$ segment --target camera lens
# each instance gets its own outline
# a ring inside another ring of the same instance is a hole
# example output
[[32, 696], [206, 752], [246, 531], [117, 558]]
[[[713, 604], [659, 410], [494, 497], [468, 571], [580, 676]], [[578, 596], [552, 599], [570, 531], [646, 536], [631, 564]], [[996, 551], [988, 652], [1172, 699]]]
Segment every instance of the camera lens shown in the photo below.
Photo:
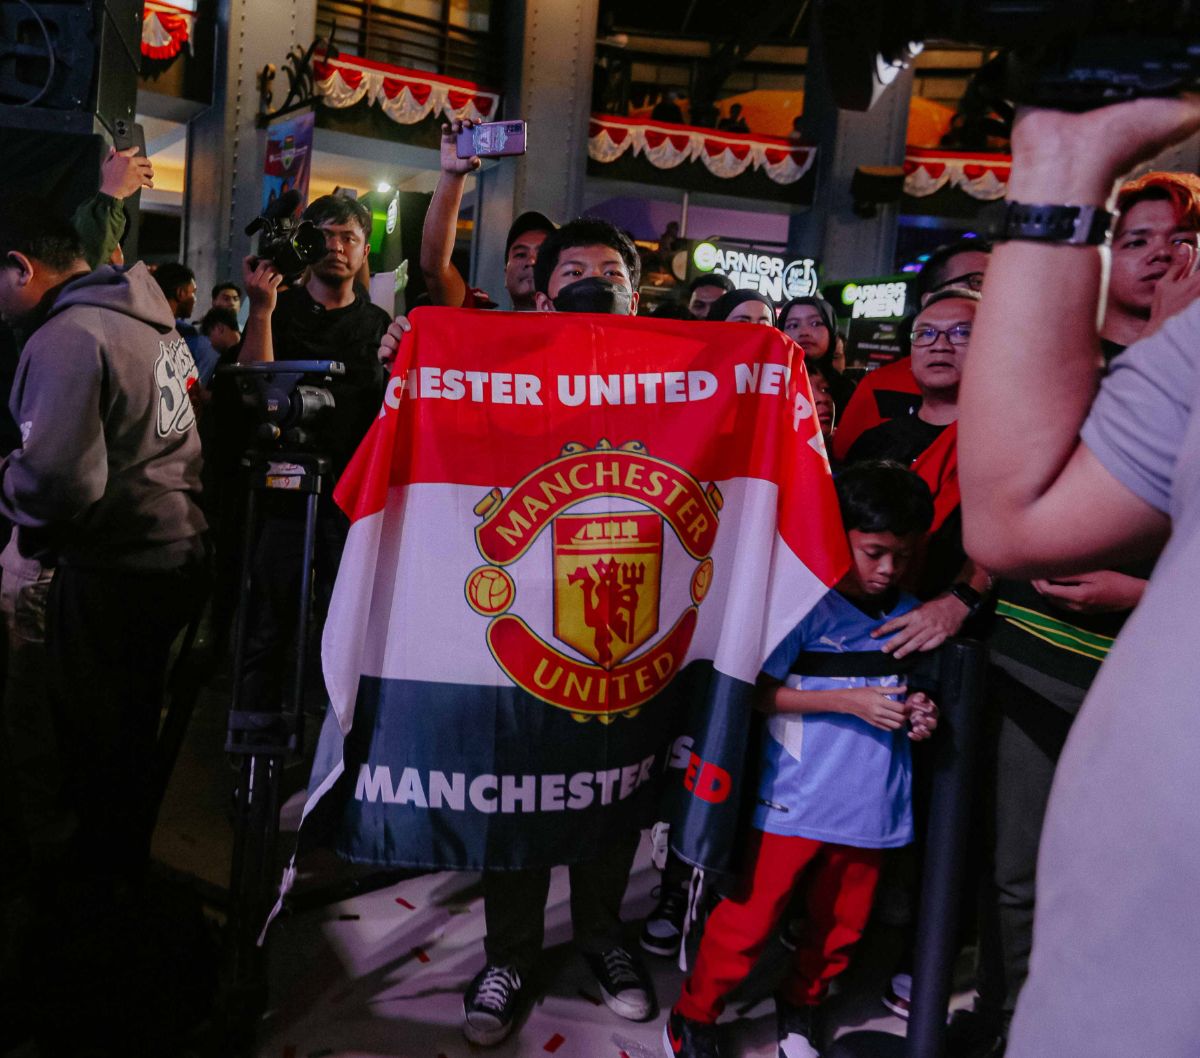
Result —
[[298, 257], [306, 266], [318, 261], [326, 255], [327, 251], [326, 241], [323, 232], [310, 222], [306, 221], [300, 223], [293, 234], [292, 245]]

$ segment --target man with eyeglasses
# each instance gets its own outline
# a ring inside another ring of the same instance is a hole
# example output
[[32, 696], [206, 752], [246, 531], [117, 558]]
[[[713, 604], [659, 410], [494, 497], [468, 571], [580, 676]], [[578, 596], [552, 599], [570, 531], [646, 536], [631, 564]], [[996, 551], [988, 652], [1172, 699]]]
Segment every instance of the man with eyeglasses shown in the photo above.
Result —
[[[385, 311], [370, 302], [365, 290], [356, 282], [369, 253], [371, 214], [363, 202], [339, 195], [317, 197], [302, 214], [326, 236], [326, 255], [311, 265], [305, 282], [280, 291], [284, 279], [268, 259], [245, 258], [243, 275], [250, 308], [237, 361], [241, 364], [290, 360], [336, 360], [345, 364], [345, 374], [327, 384], [336, 405], [320, 426], [317, 440], [321, 451], [331, 457], [332, 479], [319, 498], [313, 558], [313, 626], [322, 626], [350, 522], [332, 500], [332, 488], [377, 415], [388, 373], [375, 354], [391, 321]], [[243, 693], [249, 710], [272, 711], [280, 706], [288, 652], [291, 648], [300, 593], [297, 576], [305, 546], [304, 507], [289, 496], [267, 495], [260, 506], [263, 517], [252, 560], [251, 588], [246, 613], [248, 626]], [[237, 411], [230, 409], [232, 456], [218, 461], [234, 465], [241, 439], [233, 428]], [[232, 515], [225, 519], [239, 533], [238, 517]]]
[[980, 295], [970, 290], [954, 288], [932, 294], [914, 321], [911, 338], [911, 369], [920, 392], [919, 405], [909, 414], [895, 417], [862, 434], [849, 451], [847, 462], [886, 459], [910, 467], [928, 482], [935, 500], [935, 518], [914, 592], [926, 601], [921, 607], [879, 628], [877, 635], [894, 635], [885, 648], [900, 658], [914, 651], [934, 649], [961, 630], [966, 620], [978, 612], [991, 585], [989, 574], [968, 559], [962, 547], [956, 466], [956, 447], [959, 385]]
[[978, 612], [991, 585], [987, 572], [968, 560], [962, 546], [956, 470], [956, 446], [959, 385], [980, 295], [968, 289], [953, 288], [933, 293], [915, 319], [911, 335], [911, 369], [919, 391], [919, 403], [909, 414], [899, 415], [862, 434], [848, 452], [847, 463], [885, 458], [912, 468], [927, 481], [935, 498], [935, 519], [915, 590], [925, 604], [879, 630], [881, 635], [896, 633], [886, 648], [900, 657], [917, 650], [931, 650], [959, 632], [968, 618]]
[[911, 369], [920, 395], [916, 407], [911, 413], [893, 418], [863, 433], [850, 449], [847, 458], [850, 463], [870, 459], [890, 459], [910, 466], [957, 417], [958, 387], [975, 313], [980, 297], [977, 292], [949, 289], [932, 295], [914, 320], [911, 337]]
[[[861, 435], [884, 420], [910, 413], [920, 402], [920, 391], [913, 377], [909, 358], [903, 358], [871, 372], [859, 383], [842, 416], [834, 442], [834, 457], [846, 461], [850, 449]], [[959, 239], [936, 249], [924, 263], [918, 277], [915, 294], [918, 306], [925, 306], [933, 295], [944, 291], [963, 290], [981, 293], [992, 247], [989, 241], [977, 237]]]

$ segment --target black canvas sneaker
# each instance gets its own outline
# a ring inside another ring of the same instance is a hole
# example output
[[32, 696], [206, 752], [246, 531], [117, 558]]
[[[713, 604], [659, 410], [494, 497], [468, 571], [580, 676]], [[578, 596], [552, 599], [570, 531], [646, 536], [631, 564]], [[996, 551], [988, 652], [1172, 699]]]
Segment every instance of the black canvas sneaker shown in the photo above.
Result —
[[634, 1021], [642, 1021], [650, 1016], [654, 1007], [653, 987], [645, 970], [640, 961], [623, 947], [614, 947], [600, 954], [586, 954], [586, 959], [600, 986], [603, 999], [607, 1006], [621, 1017]]
[[644, 950], [652, 954], [667, 957], [677, 956], [682, 938], [682, 926], [687, 909], [688, 895], [686, 889], [667, 888], [664, 884], [657, 906], [645, 920], [641, 933], [639, 943]]
[[463, 1034], [470, 1042], [484, 1046], [494, 1045], [502, 1041], [511, 1032], [518, 1009], [523, 982], [515, 967], [489, 964], [472, 980], [464, 996], [464, 1011]]

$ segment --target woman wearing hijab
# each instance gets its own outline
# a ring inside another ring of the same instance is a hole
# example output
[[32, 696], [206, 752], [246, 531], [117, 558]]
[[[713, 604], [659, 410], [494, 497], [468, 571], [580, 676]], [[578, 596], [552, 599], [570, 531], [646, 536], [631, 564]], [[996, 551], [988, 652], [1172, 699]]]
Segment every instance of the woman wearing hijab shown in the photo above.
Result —
[[831, 304], [819, 296], [807, 296], [790, 299], [779, 312], [779, 328], [803, 349], [806, 362], [810, 367], [818, 366], [829, 385], [839, 418], [852, 394], [854, 386], [835, 366], [838, 339], [836, 318]]
[[776, 320], [774, 305], [765, 295], [753, 290], [733, 290], [722, 295], [712, 306], [707, 317], [709, 321], [736, 322], [775, 326]]

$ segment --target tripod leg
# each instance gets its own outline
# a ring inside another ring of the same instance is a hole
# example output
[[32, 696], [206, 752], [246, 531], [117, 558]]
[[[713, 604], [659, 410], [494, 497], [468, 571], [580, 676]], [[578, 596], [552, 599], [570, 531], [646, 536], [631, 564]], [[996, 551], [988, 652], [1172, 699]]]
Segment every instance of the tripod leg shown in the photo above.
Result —
[[252, 485], [248, 490], [245, 512], [245, 527], [243, 536], [242, 555], [239, 582], [239, 601], [235, 617], [233, 674], [231, 711], [240, 710], [244, 675], [245, 657], [249, 626], [247, 601], [250, 597], [254, 549], [257, 524], [257, 491]]
[[303, 713], [303, 690], [307, 658], [309, 625], [312, 591], [312, 580], [318, 511], [318, 495], [310, 492], [306, 499], [306, 516], [300, 578], [299, 605], [297, 619], [295, 660], [288, 700], [284, 708], [297, 718], [298, 736], [300, 731], [299, 723]]
[[[316, 492], [306, 495], [306, 512], [295, 631], [295, 660], [280, 714], [263, 715], [241, 714], [236, 731], [232, 714], [240, 714], [243, 703], [252, 565], [256, 539], [256, 496], [253, 488], [249, 496], [242, 570], [242, 601], [237, 614], [234, 655], [235, 677], [231, 707], [230, 747], [243, 754], [239, 780], [230, 891], [229, 950], [229, 977], [225, 1021], [231, 1047], [253, 1047], [254, 1027], [267, 1002], [267, 970], [264, 949], [258, 945], [258, 936], [271, 907], [279, 876], [276, 863], [281, 773], [288, 746], [302, 742], [300, 722], [307, 651], [307, 640], [318, 509]], [[260, 720], [263, 731], [254, 730]]]
[[[229, 896], [229, 915], [226, 931], [226, 981], [222, 1004], [222, 1018], [226, 1050], [233, 1055], [249, 1055], [254, 1051], [255, 1027], [267, 1001], [266, 970], [262, 951], [258, 948], [256, 930], [265, 916], [262, 901], [265, 846], [274, 844], [264, 830], [264, 819], [278, 795], [271, 792], [278, 784], [278, 761], [271, 752], [254, 752], [252, 746], [256, 733], [234, 725], [232, 717], [240, 713], [244, 698], [245, 658], [249, 627], [249, 604], [257, 529], [257, 491], [252, 485], [248, 490], [240, 579], [240, 602], [236, 614], [234, 644], [234, 675], [230, 706], [231, 720], [226, 749], [241, 754], [236, 800]], [[273, 853], [266, 862], [273, 864]]]

